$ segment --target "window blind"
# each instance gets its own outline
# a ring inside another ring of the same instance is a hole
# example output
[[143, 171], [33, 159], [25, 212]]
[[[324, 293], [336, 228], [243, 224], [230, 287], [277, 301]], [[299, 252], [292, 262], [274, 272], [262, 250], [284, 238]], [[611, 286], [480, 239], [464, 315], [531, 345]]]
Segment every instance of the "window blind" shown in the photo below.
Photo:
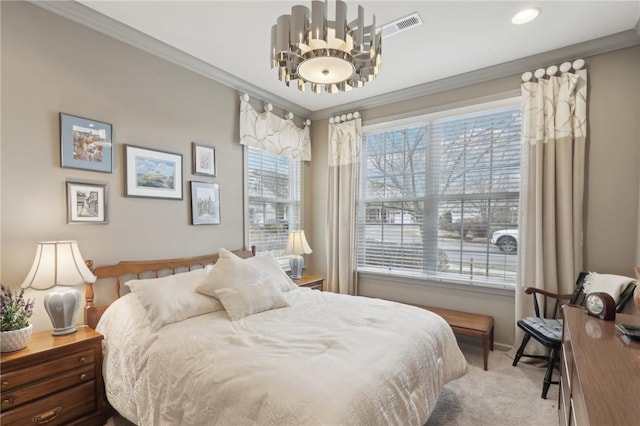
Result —
[[288, 239], [289, 230], [300, 229], [301, 219], [300, 207], [301, 189], [301, 161], [266, 152], [253, 147], [247, 147], [247, 181], [248, 203], [247, 216], [249, 245], [256, 245], [257, 253], [271, 255], [278, 259], [282, 267], [288, 269], [288, 262], [289, 256], [284, 253]]
[[410, 273], [447, 279], [507, 284], [515, 284], [516, 252], [505, 253], [491, 241], [492, 232], [504, 229], [517, 229], [520, 168], [521, 109], [519, 105], [498, 108], [480, 105], [475, 112], [463, 114], [438, 114], [437, 119], [427, 117], [409, 124], [389, 123], [372, 131], [365, 130], [363, 138], [363, 175], [359, 211], [358, 266], [383, 272]]

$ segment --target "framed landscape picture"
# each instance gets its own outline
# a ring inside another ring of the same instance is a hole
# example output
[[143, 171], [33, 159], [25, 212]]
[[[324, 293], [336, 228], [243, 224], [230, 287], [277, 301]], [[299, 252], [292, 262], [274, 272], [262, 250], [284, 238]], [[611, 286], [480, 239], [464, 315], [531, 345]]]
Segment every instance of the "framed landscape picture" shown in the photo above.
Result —
[[67, 168], [75, 168], [107, 173], [113, 173], [113, 153], [112, 130], [111, 124], [63, 113], [60, 113], [61, 166]]
[[158, 150], [129, 145], [125, 145], [125, 195], [132, 197], [144, 197], [183, 200], [182, 168], [182, 155]]
[[219, 184], [215, 183], [211, 183], [191, 181], [192, 225], [215, 224], [220, 224], [220, 193]]
[[108, 186], [105, 184], [98, 184], [66, 181], [67, 203], [67, 223], [83, 223], [108, 224]]
[[197, 175], [216, 176], [216, 164], [215, 147], [211, 146], [202, 145], [192, 141], [193, 170], [193, 174]]

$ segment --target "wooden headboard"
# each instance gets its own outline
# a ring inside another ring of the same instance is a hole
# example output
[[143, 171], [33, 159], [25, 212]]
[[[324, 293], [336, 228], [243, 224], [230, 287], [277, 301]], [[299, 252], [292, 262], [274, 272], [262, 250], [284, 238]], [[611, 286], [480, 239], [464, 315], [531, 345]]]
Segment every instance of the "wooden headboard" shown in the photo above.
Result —
[[[93, 267], [93, 261], [87, 260], [87, 265], [98, 279], [110, 279], [114, 280], [115, 299], [120, 298], [121, 278], [128, 277], [128, 279], [146, 277], [159, 277], [189, 271], [197, 267], [201, 268], [217, 262], [219, 254], [212, 254], [193, 257], [168, 259], [136, 261], [122, 261], [117, 264]], [[85, 310], [85, 324], [94, 329], [108, 305], [97, 306], [95, 302], [93, 284], [87, 282], [85, 292], [86, 303]], [[232, 252], [242, 258], [255, 257], [256, 247], [252, 245], [251, 250], [236, 250]]]

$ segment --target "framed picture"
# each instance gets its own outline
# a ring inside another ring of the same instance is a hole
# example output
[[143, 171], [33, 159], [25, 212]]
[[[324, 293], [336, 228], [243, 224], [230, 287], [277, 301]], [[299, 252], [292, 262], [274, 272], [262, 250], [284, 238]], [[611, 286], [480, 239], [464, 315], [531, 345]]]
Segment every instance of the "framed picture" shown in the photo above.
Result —
[[183, 200], [182, 169], [182, 155], [173, 153], [129, 145], [125, 145], [125, 195], [131, 197], [142, 197]]
[[192, 225], [213, 224], [220, 224], [220, 191], [218, 183], [211, 183], [191, 181]]
[[108, 186], [104, 184], [87, 183], [66, 181], [67, 203], [67, 223], [83, 223], [108, 224]]
[[202, 145], [192, 141], [193, 170], [193, 174], [197, 175], [216, 176], [215, 147], [211, 146]]
[[60, 113], [61, 166], [67, 168], [75, 168], [107, 173], [113, 173], [113, 158], [112, 125], [86, 118]]

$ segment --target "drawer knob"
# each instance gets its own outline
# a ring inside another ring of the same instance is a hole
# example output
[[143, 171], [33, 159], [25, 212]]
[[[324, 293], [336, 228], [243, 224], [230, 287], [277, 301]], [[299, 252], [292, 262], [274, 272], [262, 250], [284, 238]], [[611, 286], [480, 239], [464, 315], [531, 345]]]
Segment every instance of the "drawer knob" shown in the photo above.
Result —
[[84, 380], [87, 376], [86, 373], [82, 373], [80, 376], [80, 380]]
[[86, 362], [86, 358], [84, 357], [80, 357], [79, 360], [80, 363], [83, 364]]
[[31, 422], [38, 424], [44, 424], [49, 422], [55, 419], [58, 415], [62, 409], [61, 407], [56, 407], [56, 408], [33, 417]]
[[15, 399], [11, 396], [2, 400], [2, 405], [5, 406], [13, 404], [14, 400]]

